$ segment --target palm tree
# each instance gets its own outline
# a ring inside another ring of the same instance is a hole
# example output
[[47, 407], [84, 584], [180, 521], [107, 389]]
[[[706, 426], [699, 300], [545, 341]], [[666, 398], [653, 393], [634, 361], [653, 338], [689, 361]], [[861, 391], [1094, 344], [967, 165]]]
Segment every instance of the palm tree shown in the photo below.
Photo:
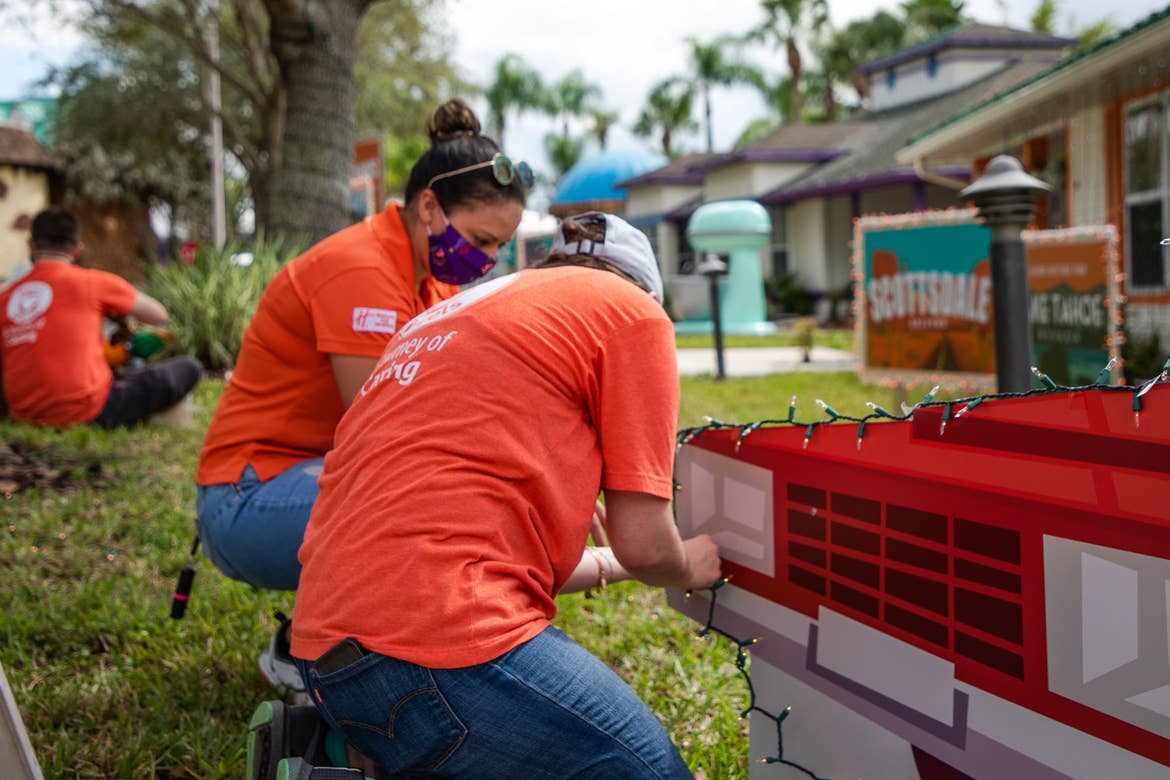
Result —
[[675, 132], [686, 129], [692, 129], [698, 125], [691, 117], [694, 93], [691, 85], [677, 78], [670, 78], [656, 84], [647, 96], [647, 101], [634, 128], [634, 133], [647, 138], [659, 131], [663, 153], [673, 157], [672, 137]]
[[1049, 35], [1055, 35], [1055, 27], [1057, 8], [1056, 0], [1041, 0], [1030, 18], [1031, 28], [1033, 31]]
[[489, 130], [502, 148], [504, 144], [504, 134], [508, 112], [513, 110], [536, 109], [543, 109], [548, 103], [539, 73], [533, 69], [517, 54], [507, 53], [496, 63], [493, 81], [488, 87], [485, 92], [489, 108]]
[[593, 100], [601, 97], [601, 90], [597, 85], [587, 82], [582, 71], [578, 68], [569, 72], [547, 92], [547, 108], [550, 114], [560, 118], [562, 125], [562, 138], [569, 139], [569, 119], [583, 116], [589, 112]]
[[592, 122], [592, 127], [591, 131], [593, 135], [598, 141], [600, 148], [604, 150], [607, 144], [608, 132], [617, 121], [619, 117], [617, 113], [600, 108], [594, 107], [589, 112]]
[[758, 71], [750, 66], [738, 61], [729, 60], [724, 53], [727, 46], [740, 43], [737, 39], [725, 36], [716, 39], [709, 43], [702, 43], [694, 37], [686, 38], [691, 75], [695, 80], [701, 92], [704, 106], [705, 127], [708, 153], [713, 151], [713, 134], [711, 114], [711, 88], [716, 85], [727, 86], [739, 82], [751, 83], [758, 75]]
[[790, 75], [780, 75], [773, 78], [760, 72], [751, 82], [759, 93], [766, 106], [772, 110], [774, 117], [771, 121], [773, 128], [788, 121], [793, 121], [793, 81]]
[[765, 14], [765, 21], [748, 33], [748, 39], [763, 42], [772, 41], [774, 48], [785, 47], [789, 69], [793, 84], [792, 113], [793, 121], [801, 123], [803, 115], [803, 64], [797, 40], [806, 35], [818, 35], [828, 21], [828, 9], [827, 0], [761, 0], [761, 6]]
[[930, 38], [939, 33], [960, 24], [963, 20], [964, 0], [908, 0], [902, 3], [906, 28], [905, 39], [906, 43], [913, 43]]
[[550, 133], [545, 136], [544, 141], [547, 154], [555, 170], [557, 179], [564, 175], [581, 157], [583, 145], [580, 140], [564, 135], [559, 135], [555, 133]]
[[865, 64], [898, 50], [902, 44], [904, 33], [904, 23], [886, 11], [878, 11], [871, 18], [855, 20], [833, 34], [827, 42], [818, 49], [818, 56], [826, 73], [833, 81], [850, 83], [855, 89], [859, 103], [863, 103], [869, 99], [869, 79], [858, 69]]

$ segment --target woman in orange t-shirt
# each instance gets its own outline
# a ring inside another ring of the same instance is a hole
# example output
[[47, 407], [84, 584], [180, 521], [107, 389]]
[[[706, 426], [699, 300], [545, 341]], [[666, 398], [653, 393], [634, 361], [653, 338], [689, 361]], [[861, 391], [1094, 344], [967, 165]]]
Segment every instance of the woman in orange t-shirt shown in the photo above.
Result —
[[[336, 447], [326, 456], [319, 499], [305, 535], [291, 650], [320, 713], [359, 752], [391, 774], [456, 778], [589, 777], [658, 780], [690, 777], [690, 772], [653, 714], [609, 668], [551, 625], [557, 594], [605, 584], [614, 555], [631, 575], [649, 584], [681, 588], [707, 588], [721, 573], [717, 547], [707, 534], [681, 540], [671, 510], [679, 386], [672, 324], [661, 306], [662, 282], [647, 237], [616, 216], [592, 212], [566, 221], [545, 263], [472, 288], [418, 316], [393, 339], [338, 428]], [[611, 552], [586, 548], [593, 500], [604, 489]]]
[[[316, 480], [336, 426], [393, 334], [415, 316], [490, 270], [500, 249], [512, 236], [520, 220], [532, 174], [524, 162], [515, 167], [493, 140], [481, 134], [479, 121], [463, 101], [452, 100], [438, 107], [427, 128], [432, 144], [411, 169], [403, 205], [391, 204], [382, 212], [325, 239], [283, 267], [267, 287], [243, 339], [239, 358], [207, 433], [196, 474], [198, 530], [207, 557], [227, 576], [264, 588], [295, 590], [300, 572], [297, 553], [318, 490]], [[261, 670], [275, 686], [299, 688], [299, 681], [287, 655], [287, 630], [283, 624], [260, 659]]]

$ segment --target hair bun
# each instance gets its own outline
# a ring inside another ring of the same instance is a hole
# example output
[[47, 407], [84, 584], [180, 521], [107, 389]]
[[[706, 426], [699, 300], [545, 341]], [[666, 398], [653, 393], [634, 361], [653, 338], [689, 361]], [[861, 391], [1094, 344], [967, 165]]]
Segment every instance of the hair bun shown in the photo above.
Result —
[[427, 132], [432, 145], [457, 136], [475, 136], [480, 134], [481, 124], [472, 109], [461, 99], [453, 98], [438, 106], [427, 125]]
[[576, 243], [584, 240], [588, 240], [597, 243], [603, 243], [605, 239], [605, 220], [579, 220], [575, 217], [566, 217], [561, 224], [561, 230], [565, 243]]

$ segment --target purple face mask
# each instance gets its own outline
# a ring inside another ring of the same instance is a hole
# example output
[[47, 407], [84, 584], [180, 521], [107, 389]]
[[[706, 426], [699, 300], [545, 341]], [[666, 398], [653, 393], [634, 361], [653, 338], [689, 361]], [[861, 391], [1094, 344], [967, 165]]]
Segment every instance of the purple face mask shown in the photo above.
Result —
[[480, 249], [472, 244], [443, 216], [446, 227], [442, 233], [434, 235], [427, 226], [430, 268], [434, 277], [441, 282], [458, 285], [466, 284], [480, 278], [494, 267], [496, 261]]

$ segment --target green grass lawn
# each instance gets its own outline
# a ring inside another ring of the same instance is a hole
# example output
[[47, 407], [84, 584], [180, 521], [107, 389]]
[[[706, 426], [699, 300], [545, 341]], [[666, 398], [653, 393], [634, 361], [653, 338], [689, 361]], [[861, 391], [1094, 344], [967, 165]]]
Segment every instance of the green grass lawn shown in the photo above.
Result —
[[[797, 337], [792, 331], [782, 331], [771, 336], [738, 336], [732, 335], [724, 336], [724, 347], [778, 347], [797, 346]], [[818, 329], [814, 332], [813, 344], [820, 346], [847, 351], [854, 351], [854, 331], [850, 328]], [[712, 348], [714, 343], [713, 336], [708, 334], [678, 334], [675, 343], [681, 348]]]
[[[255, 704], [274, 695], [255, 669], [255, 657], [271, 636], [273, 608], [291, 610], [292, 594], [256, 591], [220, 576], [201, 556], [187, 618], [171, 621], [168, 612], [176, 574], [184, 564], [193, 534], [194, 472], [202, 437], [223, 384], [207, 380], [197, 389], [197, 425], [192, 429], [148, 428], [112, 433], [84, 427], [57, 433], [0, 421], [0, 441], [15, 447], [49, 448], [53, 459], [74, 472], [65, 487], [0, 495], [3, 517], [0, 556], [4, 585], [0, 590], [0, 657], [46, 777], [211, 778], [243, 776], [245, 726]], [[704, 769], [708, 778], [746, 778], [749, 761], [745, 722], [737, 720], [747, 692], [733, 664], [734, 651], [728, 644], [695, 641], [696, 625], [666, 607], [662, 591], [625, 582], [589, 601], [577, 594], [561, 598], [557, 625], [618, 671], [659, 716], [694, 770]], [[719, 382], [709, 378], [684, 378], [681, 426], [700, 424], [704, 415], [741, 422], [786, 414], [789, 396], [798, 394], [803, 418], [814, 415], [813, 398], [822, 397], [843, 414], [864, 414], [866, 400], [889, 406], [891, 390], [860, 385], [852, 374], [796, 374]]]

